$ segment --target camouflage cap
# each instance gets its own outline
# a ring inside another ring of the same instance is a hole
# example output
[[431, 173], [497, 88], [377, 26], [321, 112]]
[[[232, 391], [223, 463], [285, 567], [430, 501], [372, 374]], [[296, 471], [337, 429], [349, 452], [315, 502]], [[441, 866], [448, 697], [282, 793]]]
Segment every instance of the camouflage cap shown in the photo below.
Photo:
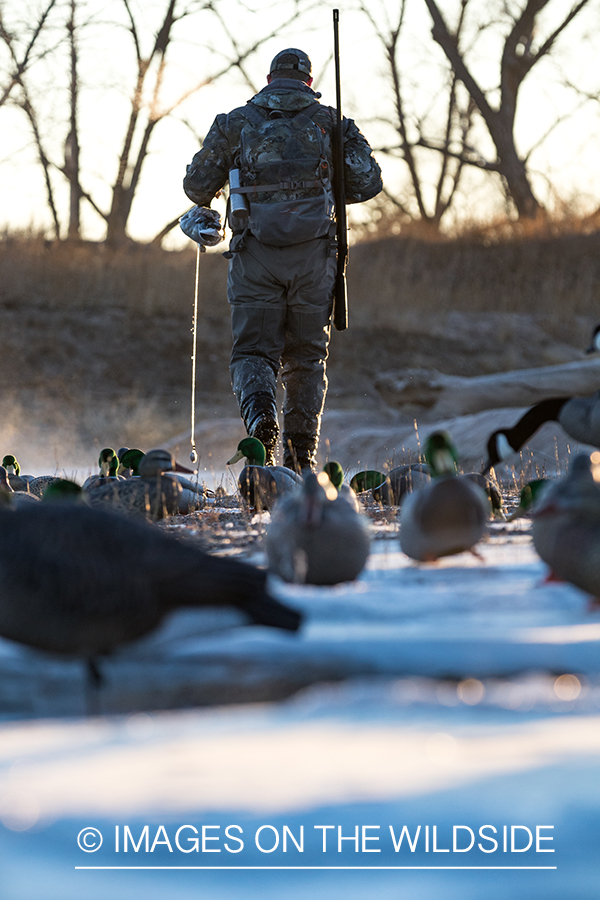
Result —
[[300, 50], [293, 48], [288, 48], [277, 54], [272, 61], [270, 69], [270, 74], [280, 70], [297, 70], [310, 78], [312, 68], [310, 59], [307, 54]]

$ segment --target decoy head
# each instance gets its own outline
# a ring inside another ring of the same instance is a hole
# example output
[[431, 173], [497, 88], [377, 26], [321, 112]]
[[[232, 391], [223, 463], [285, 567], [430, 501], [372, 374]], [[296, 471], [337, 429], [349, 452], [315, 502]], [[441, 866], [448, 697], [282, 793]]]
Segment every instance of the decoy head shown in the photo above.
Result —
[[227, 461], [227, 465], [231, 465], [245, 458], [248, 465], [265, 466], [266, 456], [265, 448], [261, 441], [254, 437], [246, 437], [239, 442], [236, 453], [231, 459]]
[[343, 469], [340, 463], [334, 460], [331, 460], [326, 463], [323, 468], [323, 472], [326, 473], [332, 485], [338, 490], [340, 489], [343, 483], [344, 477]]
[[458, 452], [448, 433], [444, 431], [435, 431], [427, 439], [424, 452], [426, 461], [430, 468], [433, 476], [452, 475], [457, 475]]
[[2, 460], [1, 464], [6, 470], [8, 474], [20, 475], [20, 466], [17, 460], [14, 455], [6, 455]]
[[119, 460], [113, 448], [105, 448], [100, 453], [98, 461], [101, 476], [116, 476], [119, 464]]
[[139, 465], [145, 455], [142, 450], [135, 448], [125, 450], [119, 458], [120, 460], [120, 465], [117, 474], [124, 474], [122, 473], [130, 469], [133, 476], [139, 476]]
[[380, 487], [386, 482], [386, 475], [376, 470], [367, 470], [357, 473], [353, 476], [350, 482], [351, 489], [356, 493], [360, 493], [367, 490], [372, 490]]
[[600, 351], [600, 323], [594, 329], [591, 339], [590, 345], [586, 348], [585, 352], [589, 354]]
[[173, 471], [175, 466], [175, 461], [171, 452], [163, 449], [156, 449], [150, 451], [144, 455], [139, 463], [139, 473], [142, 478], [150, 478], [158, 476], [164, 473]]
[[325, 472], [321, 472], [317, 474], [309, 473], [305, 476], [302, 491], [302, 504], [299, 516], [301, 524], [309, 527], [318, 525], [321, 521], [325, 503], [337, 499], [338, 493]]
[[486, 474], [490, 469], [511, 458], [517, 452], [510, 442], [509, 438], [505, 430], [497, 430], [490, 435], [487, 444], [487, 448], [488, 458], [483, 469], [483, 474]]
[[83, 501], [83, 492], [81, 486], [71, 480], [65, 479], [58, 479], [47, 486], [43, 493], [42, 498], [42, 502], [75, 503]]

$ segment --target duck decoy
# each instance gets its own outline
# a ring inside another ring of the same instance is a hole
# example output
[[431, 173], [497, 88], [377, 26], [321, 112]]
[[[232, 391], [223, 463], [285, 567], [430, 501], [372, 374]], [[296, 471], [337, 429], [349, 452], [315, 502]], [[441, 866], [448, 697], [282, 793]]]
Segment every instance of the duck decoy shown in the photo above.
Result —
[[140, 478], [120, 479], [87, 489], [86, 494], [87, 502], [93, 506], [111, 506], [125, 513], [155, 521], [179, 513], [182, 486], [167, 474], [174, 469], [174, 460], [170, 451], [158, 449], [145, 454], [139, 464]]
[[549, 479], [545, 478], [539, 478], [530, 481], [524, 485], [519, 494], [519, 504], [507, 518], [507, 521], [513, 521], [518, 518], [530, 515], [534, 506], [541, 498], [543, 492], [553, 482]]
[[14, 489], [9, 479], [9, 474], [4, 466], [0, 466], [0, 502], [4, 505], [9, 505], [13, 508], [20, 506], [24, 503], [39, 502], [39, 497], [29, 492], [28, 490]]
[[371, 490], [372, 497], [377, 502], [387, 506], [399, 506], [405, 495], [421, 487], [429, 482], [431, 478], [430, 467], [423, 463], [405, 464], [392, 468], [387, 474], [374, 470], [367, 470], [355, 474], [351, 480], [351, 487], [357, 492]]
[[514, 426], [494, 431], [490, 436], [487, 443], [487, 452], [488, 456], [483, 472], [506, 461], [519, 451], [534, 433], [544, 424], [549, 421], [557, 421], [568, 435], [578, 442], [600, 447], [600, 391], [586, 397], [568, 397], [550, 398], [539, 403], [529, 409]]
[[574, 459], [567, 475], [551, 484], [543, 493], [533, 508], [532, 536], [535, 549], [541, 558], [550, 568], [553, 575], [572, 584], [596, 598], [600, 598], [600, 484], [595, 480], [588, 456], [581, 454]]
[[104, 509], [43, 502], [18, 509], [0, 508], [0, 636], [39, 650], [81, 658], [90, 662], [89, 671], [95, 681], [98, 659], [151, 632], [174, 610], [186, 607], [233, 606], [247, 613], [253, 623], [295, 631], [300, 626], [300, 614], [271, 597], [265, 589], [266, 573], [244, 562], [216, 557], [161, 530]]
[[297, 490], [303, 483], [302, 477], [287, 467], [279, 466], [265, 466], [266, 456], [265, 448], [261, 441], [254, 437], [245, 437], [238, 445], [236, 454], [227, 463], [228, 467], [245, 458], [246, 464], [238, 477], [238, 488], [243, 499], [251, 508], [269, 510], [282, 495]]
[[42, 501], [46, 503], [50, 502], [69, 503], [82, 503], [85, 499], [85, 494], [82, 487], [75, 482], [68, 479], [59, 478], [49, 485], [45, 490], [42, 496]]
[[266, 548], [269, 571], [286, 581], [319, 585], [331, 585], [356, 579], [367, 561], [370, 547], [370, 531], [364, 516], [356, 512], [346, 500], [340, 497], [325, 473], [307, 473], [301, 489], [278, 502], [273, 511], [266, 538]]
[[34, 480], [33, 476], [21, 474], [20, 464], [14, 455], [8, 454], [3, 457], [1, 465], [5, 468], [10, 485], [14, 491], [18, 491], [27, 492], [29, 484]]
[[471, 550], [485, 533], [490, 507], [488, 498], [483, 489], [471, 479], [457, 474], [457, 451], [446, 432], [435, 432], [426, 440], [425, 457], [433, 476], [431, 482], [418, 490], [405, 496], [400, 515], [400, 546], [409, 557], [421, 561], [434, 561], [441, 557]]
[[358, 512], [360, 508], [355, 492], [350, 485], [344, 482], [344, 473], [341, 465], [338, 461], [332, 460], [324, 464], [323, 471], [328, 476], [331, 483], [336, 489], [340, 498], [344, 499], [351, 505], [354, 510]]
[[123, 452], [119, 454], [119, 466], [116, 473], [126, 478], [139, 476], [139, 464], [141, 460], [145, 455], [144, 452], [136, 448], [123, 448]]
[[98, 474], [90, 475], [84, 482], [83, 489], [88, 490], [116, 481], [121, 480], [121, 476], [117, 474], [120, 463], [118, 457], [113, 448], [104, 448], [100, 453], [98, 463], [100, 470]]

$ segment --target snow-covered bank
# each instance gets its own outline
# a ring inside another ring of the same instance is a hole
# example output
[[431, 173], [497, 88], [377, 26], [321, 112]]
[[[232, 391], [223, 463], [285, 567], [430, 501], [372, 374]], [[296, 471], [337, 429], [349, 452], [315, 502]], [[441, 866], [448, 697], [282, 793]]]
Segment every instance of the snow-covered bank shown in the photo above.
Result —
[[[533, 550], [528, 532], [499, 530], [481, 548], [482, 560], [465, 553], [431, 566], [413, 566], [394, 539], [376, 541], [366, 570], [357, 582], [326, 589], [273, 582], [274, 595], [303, 611], [306, 622], [298, 635], [245, 625], [243, 614], [231, 611], [191, 610], [177, 613], [152, 635], [121, 650], [102, 664], [106, 682], [100, 693], [102, 708], [107, 713], [208, 704], [280, 699], [311, 683], [371, 675], [399, 676], [418, 675], [457, 679], [515, 675], [528, 671], [575, 672], [593, 677], [600, 672], [600, 610], [590, 610], [588, 597], [567, 584], [543, 584], [545, 568]], [[83, 663], [47, 656], [4, 640], [0, 641], [0, 714], [11, 716], [79, 715], [85, 710], [85, 683]]]
[[[540, 900], [593, 900], [597, 887], [597, 831], [600, 824], [600, 698], [596, 689], [557, 709], [548, 680], [538, 676], [511, 685], [527, 701], [528, 711], [502, 708], [491, 693], [481, 703], [450, 708], [437, 699], [434, 681], [374, 682], [313, 689], [285, 703], [69, 722], [8, 723], [0, 727], [0, 843], [3, 859], [3, 895], [9, 900], [105, 900], [110, 894], [148, 900], [208, 896], [226, 900], [314, 896], [321, 898], [436, 900], [442, 898]], [[95, 854], [78, 849], [77, 836], [91, 827], [100, 830], [104, 842]], [[83, 869], [78, 866], [196, 866], [196, 871]], [[482, 825], [499, 840], [464, 852], [471, 831], [478, 837]], [[125, 825], [137, 844], [147, 824], [149, 844], [123, 850]], [[196, 852], [189, 839], [205, 825], [205, 852]], [[397, 839], [405, 824], [415, 849], [405, 841], [396, 853], [389, 826]], [[282, 854], [284, 825], [303, 847], [301, 852], [290, 838]], [[524, 849], [539, 825], [538, 836], [552, 839]], [[455, 824], [466, 843], [451, 844]], [[225, 841], [225, 827], [236, 825], [228, 834], [244, 842]], [[517, 826], [513, 853], [510, 844], [511, 826]], [[507, 851], [502, 847], [503, 826], [507, 825]], [[115, 826], [119, 827], [119, 853], [115, 852]]]

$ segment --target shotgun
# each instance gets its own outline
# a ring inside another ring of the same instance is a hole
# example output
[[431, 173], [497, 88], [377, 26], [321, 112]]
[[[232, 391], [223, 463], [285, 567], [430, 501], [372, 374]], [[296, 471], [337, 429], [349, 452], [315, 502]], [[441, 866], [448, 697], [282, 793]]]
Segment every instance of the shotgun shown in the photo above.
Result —
[[333, 299], [333, 323], [336, 330], [343, 331], [348, 328], [348, 310], [345, 272], [348, 256], [347, 223], [345, 200], [343, 119], [341, 109], [341, 88], [339, 42], [339, 10], [333, 9], [334, 46], [335, 73], [336, 83], [336, 126], [334, 138], [334, 189], [336, 213], [337, 268]]

